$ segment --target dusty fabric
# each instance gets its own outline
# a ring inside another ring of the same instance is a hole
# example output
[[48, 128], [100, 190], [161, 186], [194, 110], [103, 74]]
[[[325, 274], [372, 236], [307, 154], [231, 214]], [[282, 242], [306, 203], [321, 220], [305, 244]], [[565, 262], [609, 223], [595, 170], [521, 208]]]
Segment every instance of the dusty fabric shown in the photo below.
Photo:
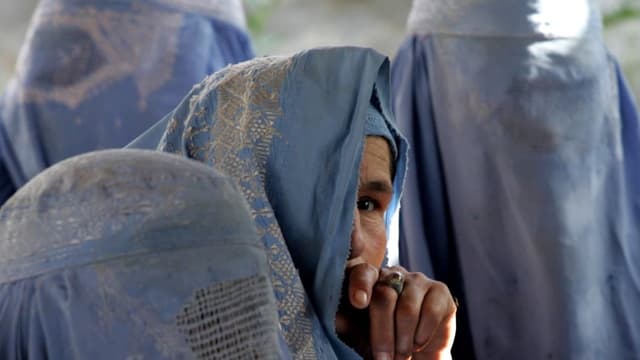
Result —
[[[347, 359], [360, 357], [337, 338], [334, 324], [349, 248], [357, 192], [359, 168], [368, 121], [381, 123], [388, 129], [374, 132], [393, 141], [398, 154], [394, 184], [394, 198], [387, 215], [394, 214], [402, 186], [406, 159], [406, 143], [391, 123], [387, 58], [372, 50], [359, 48], [323, 48], [310, 50], [290, 57], [265, 57], [230, 67], [213, 75], [195, 87], [182, 103], [162, 121], [130, 146], [135, 147], [154, 147], [205, 163], [231, 176], [238, 184], [251, 208], [262, 241], [270, 256], [271, 276], [279, 306], [280, 322], [284, 338], [294, 358]], [[373, 99], [380, 116], [367, 117]], [[380, 123], [368, 129], [379, 129]]]
[[633, 260], [640, 257], [640, 136], [637, 112], [618, 67], [604, 47], [597, 2], [581, 0], [563, 2], [542, 0], [502, 1], [467, 0], [441, 2], [415, 1], [409, 24], [412, 33], [400, 49], [393, 68], [394, 105], [399, 124], [413, 147], [401, 217], [400, 262], [412, 270], [425, 272], [447, 283], [462, 303], [454, 355], [463, 358], [496, 359], [634, 359], [640, 352], [640, 263]]
[[231, 180], [205, 166], [168, 154], [136, 150], [112, 150], [84, 155], [61, 162], [39, 175], [22, 188], [0, 209], [0, 324], [0, 359], [131, 359], [142, 358], [165, 359], [212, 359], [281, 358], [277, 311], [265, 251], [258, 237], [245, 201]]
[[171, 110], [188, 90], [207, 75], [229, 64], [250, 59], [253, 53], [244, 25], [244, 14], [239, 0], [217, 1], [177, 0], [42, 0], [35, 12], [19, 58], [16, 73], [0, 99], [0, 168], [0, 203], [17, 189], [50, 165], [74, 155], [98, 149], [118, 148], [127, 144]]

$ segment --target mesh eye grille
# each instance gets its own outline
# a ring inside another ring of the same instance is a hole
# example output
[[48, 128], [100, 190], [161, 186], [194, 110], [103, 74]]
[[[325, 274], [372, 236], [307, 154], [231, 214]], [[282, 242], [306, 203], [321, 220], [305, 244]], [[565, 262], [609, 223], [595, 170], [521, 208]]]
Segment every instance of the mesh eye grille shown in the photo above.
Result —
[[266, 276], [258, 275], [251, 277], [223, 282], [207, 288], [197, 290], [190, 303], [186, 305], [177, 317], [177, 326], [185, 336], [187, 342], [198, 359], [277, 359], [277, 331], [278, 325], [277, 308], [273, 299], [273, 294]]

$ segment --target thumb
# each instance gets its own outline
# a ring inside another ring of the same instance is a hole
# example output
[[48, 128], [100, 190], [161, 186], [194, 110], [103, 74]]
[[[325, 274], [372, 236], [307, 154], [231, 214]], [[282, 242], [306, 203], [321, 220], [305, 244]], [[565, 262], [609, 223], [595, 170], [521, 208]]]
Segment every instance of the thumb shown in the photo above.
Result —
[[373, 288], [379, 277], [379, 270], [372, 265], [358, 260], [358, 258], [354, 258], [350, 262], [358, 265], [347, 265], [348, 279], [348, 288], [349, 300], [352, 306], [357, 309], [363, 309], [368, 307], [370, 302]]

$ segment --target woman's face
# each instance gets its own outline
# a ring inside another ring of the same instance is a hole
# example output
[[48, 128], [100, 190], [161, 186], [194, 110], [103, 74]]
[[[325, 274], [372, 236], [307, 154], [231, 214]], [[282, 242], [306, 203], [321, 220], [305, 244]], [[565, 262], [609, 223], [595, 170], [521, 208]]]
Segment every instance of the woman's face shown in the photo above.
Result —
[[386, 139], [376, 136], [368, 136], [365, 141], [364, 151], [360, 169], [360, 174], [356, 208], [354, 218], [354, 225], [351, 236], [351, 249], [350, 260], [358, 259], [359, 262], [365, 262], [377, 267], [381, 266], [385, 256], [387, 239], [386, 238], [385, 213], [392, 198], [393, 192], [391, 172], [392, 165], [390, 148]]

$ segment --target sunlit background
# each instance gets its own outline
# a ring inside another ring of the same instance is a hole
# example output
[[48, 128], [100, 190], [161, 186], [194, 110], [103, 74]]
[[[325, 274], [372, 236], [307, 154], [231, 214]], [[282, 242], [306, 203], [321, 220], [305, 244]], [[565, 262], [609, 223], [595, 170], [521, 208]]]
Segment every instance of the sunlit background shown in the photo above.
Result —
[[[392, 57], [405, 34], [405, 20], [411, 5], [411, 0], [245, 0], [248, 16], [248, 21], [258, 55], [287, 54], [306, 48], [324, 45], [357, 45], [373, 47]], [[605, 34], [607, 45], [620, 61], [637, 98], [640, 93], [640, 0], [600, 0], [604, 16]], [[14, 70], [16, 58], [32, 12], [37, 3], [37, 0], [0, 0], [0, 88], [3, 88]]]

